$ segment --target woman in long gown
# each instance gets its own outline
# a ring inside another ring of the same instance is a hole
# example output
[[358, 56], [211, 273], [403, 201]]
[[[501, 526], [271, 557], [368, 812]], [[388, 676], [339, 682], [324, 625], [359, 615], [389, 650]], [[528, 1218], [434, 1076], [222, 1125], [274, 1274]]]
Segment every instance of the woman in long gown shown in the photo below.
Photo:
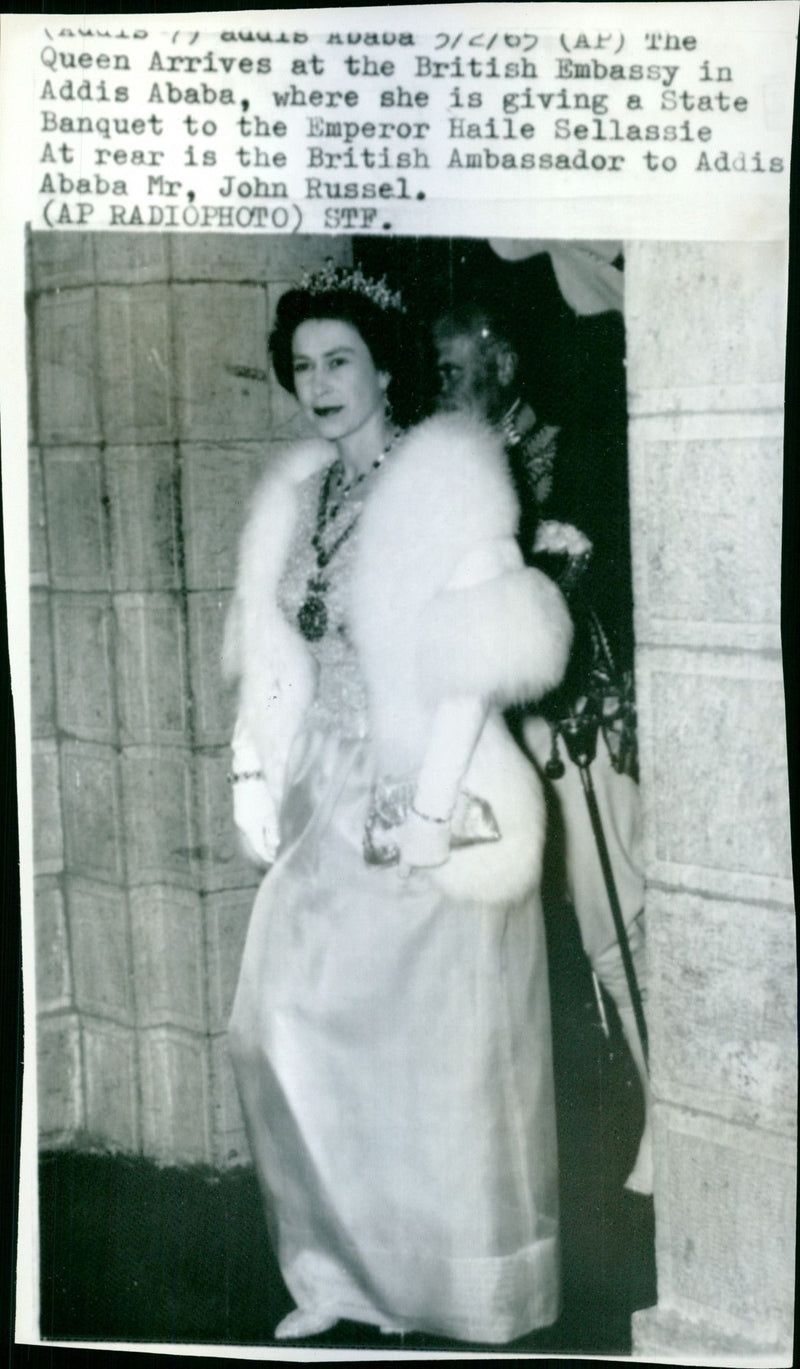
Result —
[[504, 728], [500, 712], [510, 701], [540, 696], [561, 678], [569, 646], [570, 622], [558, 589], [539, 572], [523, 567], [514, 539], [517, 511], [501, 446], [488, 426], [446, 414], [397, 432], [409, 322], [385, 284], [330, 266], [281, 298], [270, 345], [277, 377], [296, 397], [318, 438], [291, 446], [263, 479], [243, 534], [238, 581], [226, 639], [227, 664], [240, 689], [232, 774], [235, 817], [255, 855], [271, 866], [255, 899], [230, 1026], [231, 1054], [280, 1271], [298, 1307], [275, 1329], [278, 1337], [313, 1336], [345, 1317], [393, 1331], [421, 1330], [474, 1342], [505, 1343], [555, 1320], [559, 1311], [557, 1168], [548, 987], [539, 888], [543, 811], [538, 781]]

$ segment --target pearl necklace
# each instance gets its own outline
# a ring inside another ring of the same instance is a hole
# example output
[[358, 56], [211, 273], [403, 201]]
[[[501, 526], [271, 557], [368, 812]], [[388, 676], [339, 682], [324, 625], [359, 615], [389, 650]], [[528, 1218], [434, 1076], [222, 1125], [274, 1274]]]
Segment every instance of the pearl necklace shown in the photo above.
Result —
[[372, 462], [370, 467], [345, 485], [343, 464], [340, 457], [328, 469], [320, 491], [315, 530], [311, 542], [315, 553], [317, 569], [308, 579], [305, 599], [297, 614], [298, 627], [307, 641], [318, 641], [325, 635], [328, 625], [328, 613], [325, 598], [330, 586], [328, 576], [324, 573], [333, 558], [352, 534], [360, 516], [360, 508], [349, 522], [326, 546], [323, 540], [324, 533], [333, 522], [351, 492], [382, 465], [400, 434], [396, 432], [379, 456]]

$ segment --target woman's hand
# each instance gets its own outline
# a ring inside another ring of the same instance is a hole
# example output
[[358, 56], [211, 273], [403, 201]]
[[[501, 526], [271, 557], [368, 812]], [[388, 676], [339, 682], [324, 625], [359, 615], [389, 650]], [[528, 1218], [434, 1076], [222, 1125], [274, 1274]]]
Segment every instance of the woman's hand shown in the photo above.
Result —
[[450, 818], [437, 818], [424, 815], [411, 808], [398, 833], [397, 840], [400, 852], [398, 873], [401, 878], [408, 878], [413, 870], [432, 868], [443, 865], [450, 857]]
[[231, 777], [233, 792], [233, 811], [234, 821], [243, 839], [244, 851], [248, 858], [258, 864], [268, 866], [274, 861], [278, 846], [278, 830], [275, 806], [264, 777], [258, 773], [242, 775], [234, 773]]

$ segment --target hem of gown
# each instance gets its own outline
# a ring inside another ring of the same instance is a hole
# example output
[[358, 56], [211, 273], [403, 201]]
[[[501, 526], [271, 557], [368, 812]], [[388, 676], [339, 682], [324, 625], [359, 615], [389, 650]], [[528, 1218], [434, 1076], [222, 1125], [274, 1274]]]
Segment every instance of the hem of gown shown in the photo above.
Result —
[[[409, 1259], [413, 1288], [404, 1300], [397, 1296], [397, 1273], [402, 1256], [390, 1249], [360, 1246], [361, 1262], [376, 1293], [373, 1302], [354, 1289], [349, 1276], [326, 1255], [311, 1259], [315, 1269], [301, 1268], [308, 1261], [308, 1248], [293, 1269], [291, 1261], [281, 1261], [282, 1276], [299, 1307], [320, 1308], [342, 1319], [365, 1323], [395, 1334], [422, 1332], [466, 1342], [505, 1344], [555, 1323], [561, 1311], [559, 1251], [557, 1238], [545, 1238], [511, 1255], [453, 1258], [417, 1254]], [[436, 1290], [446, 1290], [441, 1301], [451, 1300], [449, 1311], [436, 1306]]]

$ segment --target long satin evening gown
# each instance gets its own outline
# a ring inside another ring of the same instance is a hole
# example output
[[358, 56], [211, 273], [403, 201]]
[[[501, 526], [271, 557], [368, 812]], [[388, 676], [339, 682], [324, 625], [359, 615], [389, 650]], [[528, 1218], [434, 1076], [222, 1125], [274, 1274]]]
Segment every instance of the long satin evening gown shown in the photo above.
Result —
[[[365, 863], [362, 840], [374, 775], [363, 681], [348, 630], [347, 589], [355, 539], [349, 539], [329, 566], [328, 631], [313, 647], [318, 670], [315, 701], [293, 746], [280, 821], [282, 848], [257, 893], [231, 1021], [231, 1049], [254, 1161], [260, 1176], [271, 1235], [284, 1279], [299, 1308], [321, 1327], [343, 1317], [393, 1330], [424, 1331], [472, 1342], [504, 1343], [554, 1321], [559, 1311], [557, 1164], [549, 999], [543, 922], [538, 890], [511, 906], [453, 903], [421, 871], [404, 882], [395, 870]], [[315, 475], [302, 487], [301, 514], [280, 590], [281, 608], [293, 623], [314, 567], [310, 543], [321, 477]]]

